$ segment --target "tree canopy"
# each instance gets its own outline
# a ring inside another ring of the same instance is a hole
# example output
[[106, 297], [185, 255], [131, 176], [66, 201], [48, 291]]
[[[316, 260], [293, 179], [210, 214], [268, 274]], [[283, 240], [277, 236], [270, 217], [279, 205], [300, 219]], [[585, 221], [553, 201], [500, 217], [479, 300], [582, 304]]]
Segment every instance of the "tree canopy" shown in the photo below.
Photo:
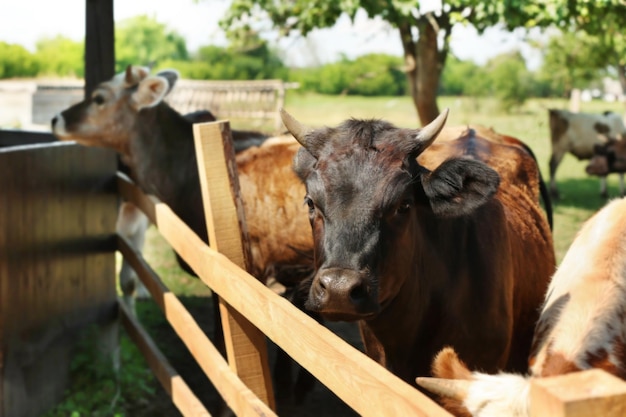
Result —
[[[594, 36], [600, 36], [604, 32], [614, 34], [626, 25], [626, 6], [619, 0], [442, 0], [442, 10], [424, 10], [420, 8], [421, 1], [409, 0], [320, 0], [313, 2], [306, 0], [233, 0], [230, 9], [222, 21], [222, 27], [228, 31], [247, 30], [259, 19], [269, 19], [275, 28], [285, 35], [296, 34], [307, 35], [312, 29], [329, 27], [335, 24], [340, 16], [344, 13], [353, 19], [359, 9], [363, 9], [369, 17], [380, 17], [397, 29], [404, 53], [404, 63], [409, 88], [421, 122], [427, 123], [439, 114], [436, 98], [441, 77], [450, 49], [449, 41], [453, 26], [457, 24], [470, 24], [480, 32], [499, 23], [506, 29], [556, 26], [566, 30], [583, 30]], [[602, 43], [610, 45], [611, 41], [607, 35]]]
[[189, 58], [184, 37], [175, 31], [170, 29], [164, 24], [158, 22], [153, 18], [142, 15], [119, 22], [116, 27], [115, 36], [116, 68], [118, 72], [125, 68], [130, 64], [148, 65], [168, 59], [173, 60], [185, 60]]

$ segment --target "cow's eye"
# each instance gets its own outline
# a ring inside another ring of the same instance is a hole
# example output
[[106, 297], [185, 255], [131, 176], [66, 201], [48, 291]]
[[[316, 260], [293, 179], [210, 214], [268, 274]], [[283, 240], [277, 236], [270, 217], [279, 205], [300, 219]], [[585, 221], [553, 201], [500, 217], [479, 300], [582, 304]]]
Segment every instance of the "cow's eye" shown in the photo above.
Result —
[[411, 207], [411, 202], [407, 200], [403, 200], [399, 205], [396, 210], [396, 214], [403, 214], [408, 213]]
[[308, 196], [306, 196], [304, 200], [305, 204], [308, 206], [310, 214], [311, 213], [315, 210], [315, 205], [312, 199]]
[[101, 94], [97, 94], [93, 96], [93, 100], [97, 105], [101, 105], [104, 104], [105, 99], [104, 98]]

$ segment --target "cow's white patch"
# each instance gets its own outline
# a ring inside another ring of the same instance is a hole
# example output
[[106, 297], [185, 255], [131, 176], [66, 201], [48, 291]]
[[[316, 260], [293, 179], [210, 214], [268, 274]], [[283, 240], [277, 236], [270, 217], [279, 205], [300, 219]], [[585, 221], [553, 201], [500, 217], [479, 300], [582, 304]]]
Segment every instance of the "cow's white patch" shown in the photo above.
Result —
[[530, 387], [530, 383], [528, 379], [523, 376], [515, 374], [506, 374], [490, 375], [476, 372], [471, 375], [474, 377], [467, 396], [464, 401], [464, 406], [471, 412], [474, 417], [500, 417], [504, 416], [513, 417], [525, 417], [529, 415], [530, 411], [529, 391]]
[[[588, 369], [592, 365], [587, 363], [590, 353], [606, 352], [610, 361], [617, 362], [613, 353], [613, 340], [624, 340], [626, 329], [620, 318], [623, 312], [626, 295], [626, 237], [622, 234], [626, 223], [626, 200], [620, 199], [608, 204], [583, 226], [564, 258], [550, 285], [545, 311], [563, 295], [568, 294], [570, 298], [558, 317], [548, 318], [554, 322], [554, 326], [547, 338], [550, 342], [542, 345], [560, 354], [581, 369]], [[545, 362], [548, 358], [546, 350], [542, 349], [532, 369], [534, 375], [540, 375]], [[546, 319], [544, 312], [541, 319]]]

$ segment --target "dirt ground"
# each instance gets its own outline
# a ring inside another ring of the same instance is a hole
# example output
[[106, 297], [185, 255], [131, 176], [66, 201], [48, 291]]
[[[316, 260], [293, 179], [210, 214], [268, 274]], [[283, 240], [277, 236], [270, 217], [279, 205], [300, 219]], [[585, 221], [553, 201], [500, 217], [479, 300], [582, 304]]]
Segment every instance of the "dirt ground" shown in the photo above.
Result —
[[[151, 300], [139, 301], [138, 312], [140, 319], [159, 347], [213, 416], [220, 416], [221, 403], [214, 387], [193, 359], [187, 349], [164, 319], [160, 318], [162, 314]], [[324, 386], [316, 381], [313, 391], [309, 393], [302, 404], [296, 404], [293, 398], [283, 392], [276, 392], [277, 414], [281, 416], [316, 417], [324, 416], [333, 417], [358, 415]], [[159, 386], [153, 398], [147, 398], [128, 414], [132, 417], [176, 417], [181, 416], [165, 391]], [[211, 297], [180, 297], [182, 301], [201, 327], [210, 338], [213, 334], [213, 321], [211, 303]], [[347, 323], [331, 323], [328, 327], [360, 350], [360, 339], [355, 325]], [[272, 369], [276, 353], [276, 346], [269, 340], [269, 352]]]

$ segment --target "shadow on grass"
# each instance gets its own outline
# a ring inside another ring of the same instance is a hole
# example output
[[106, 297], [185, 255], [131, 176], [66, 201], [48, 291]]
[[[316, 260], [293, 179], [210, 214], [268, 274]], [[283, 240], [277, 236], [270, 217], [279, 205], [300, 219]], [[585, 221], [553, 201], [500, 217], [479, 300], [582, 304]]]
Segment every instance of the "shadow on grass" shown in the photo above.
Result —
[[569, 207], [582, 209], [592, 211], [596, 211], [605, 205], [608, 200], [620, 197], [619, 187], [615, 184], [609, 183], [608, 188], [608, 199], [600, 196], [600, 182], [598, 178], [593, 177], [587, 178], [572, 178], [558, 181], [558, 187], [560, 194], [560, 199], [552, 202], [555, 208], [562, 207]]

